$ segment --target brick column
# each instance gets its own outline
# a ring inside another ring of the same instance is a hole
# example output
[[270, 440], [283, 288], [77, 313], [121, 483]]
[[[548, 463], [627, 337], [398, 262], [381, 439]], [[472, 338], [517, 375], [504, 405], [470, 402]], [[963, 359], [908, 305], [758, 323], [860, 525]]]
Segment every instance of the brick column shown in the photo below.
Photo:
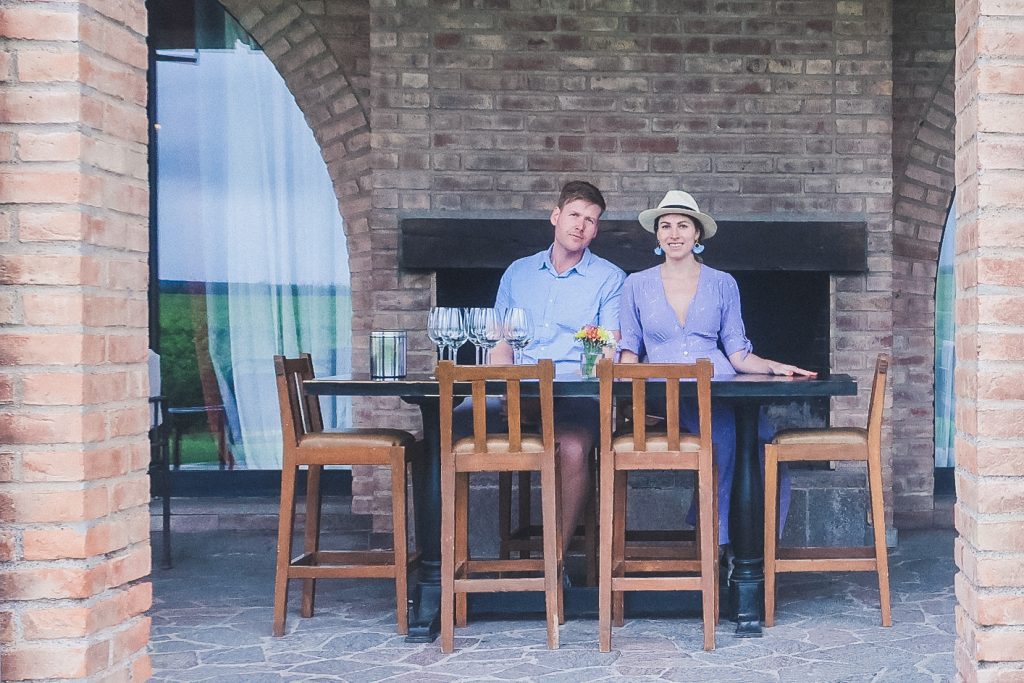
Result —
[[3, 679], [145, 680], [150, 672], [148, 655], [150, 583], [142, 581], [150, 569], [148, 502], [147, 309], [148, 194], [146, 156], [146, 16], [142, 0], [121, 3], [5, 2], [0, 12], [0, 217], [0, 359], [0, 559], [0, 659]]
[[1024, 306], [1024, 130], [1024, 3], [1019, 0], [957, 2], [956, 111], [956, 168], [958, 220], [956, 274], [958, 287], [957, 314], [957, 488], [956, 527], [960, 535], [956, 543], [957, 641], [955, 656], [959, 681], [1024, 681], [1024, 404]]

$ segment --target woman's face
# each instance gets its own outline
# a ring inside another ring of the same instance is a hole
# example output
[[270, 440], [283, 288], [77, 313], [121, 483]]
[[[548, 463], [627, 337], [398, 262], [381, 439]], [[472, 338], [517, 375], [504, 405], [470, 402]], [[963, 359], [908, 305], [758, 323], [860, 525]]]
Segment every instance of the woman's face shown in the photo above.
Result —
[[691, 255], [694, 246], [701, 236], [701, 231], [694, 219], [688, 216], [677, 214], [667, 214], [658, 218], [656, 226], [656, 237], [667, 259], [683, 258]]

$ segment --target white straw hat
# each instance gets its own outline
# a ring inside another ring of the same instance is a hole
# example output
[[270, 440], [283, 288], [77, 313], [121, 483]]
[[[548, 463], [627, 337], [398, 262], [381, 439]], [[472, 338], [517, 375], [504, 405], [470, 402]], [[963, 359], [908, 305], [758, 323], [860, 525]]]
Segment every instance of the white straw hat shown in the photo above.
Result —
[[639, 222], [647, 230], [655, 234], [657, 219], [661, 216], [669, 214], [678, 214], [692, 217], [699, 222], [702, 229], [702, 239], [709, 239], [717, 232], [717, 224], [712, 217], [700, 211], [696, 202], [690, 194], [684, 191], [672, 190], [667, 193], [657, 208], [642, 211], [639, 215]]

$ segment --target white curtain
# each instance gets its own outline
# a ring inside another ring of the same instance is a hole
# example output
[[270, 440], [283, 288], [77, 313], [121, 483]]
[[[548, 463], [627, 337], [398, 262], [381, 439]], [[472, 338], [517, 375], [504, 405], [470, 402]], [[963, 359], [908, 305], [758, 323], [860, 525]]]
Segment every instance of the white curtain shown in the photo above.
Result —
[[955, 395], [954, 388], [955, 352], [954, 344], [955, 326], [955, 279], [953, 265], [955, 253], [956, 205], [954, 200], [948, 215], [941, 245], [936, 282], [935, 329], [935, 449], [936, 467], [955, 467], [954, 441], [955, 429]]
[[[272, 356], [311, 352], [319, 376], [349, 372], [351, 356], [351, 315], [348, 262], [343, 226], [332, 184], [315, 139], [281, 77], [264, 54], [237, 42], [233, 50], [198, 50], [196, 63], [163, 63], [159, 72], [160, 166], [160, 235], [161, 279], [206, 282], [210, 354], [228, 416], [235, 459], [244, 468], [273, 469], [281, 466], [280, 421]], [[325, 427], [349, 425], [348, 400], [324, 401]], [[182, 177], [165, 177], [166, 154], [188, 155], [179, 160]], [[179, 101], [166, 101], [177, 91]]]

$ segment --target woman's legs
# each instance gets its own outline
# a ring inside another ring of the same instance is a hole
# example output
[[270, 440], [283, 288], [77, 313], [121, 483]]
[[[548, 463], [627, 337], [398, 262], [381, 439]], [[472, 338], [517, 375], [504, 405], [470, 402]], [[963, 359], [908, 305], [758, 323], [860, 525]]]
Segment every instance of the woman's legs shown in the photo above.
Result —
[[[729, 516], [732, 488], [736, 458], [736, 423], [732, 407], [720, 401], [712, 401], [712, 439], [718, 479], [719, 517], [719, 543], [723, 545], [729, 543]], [[780, 481], [780, 535], [787, 515], [790, 501], [791, 482], [786, 469], [782, 467]], [[699, 431], [699, 420], [695, 401], [687, 400], [684, 404], [681, 414], [681, 424], [692, 433]], [[762, 414], [759, 419], [759, 458], [761, 463], [763, 480], [764, 457], [763, 444], [772, 436], [769, 426]], [[685, 520], [692, 525], [696, 521], [696, 508], [692, 503]]]

